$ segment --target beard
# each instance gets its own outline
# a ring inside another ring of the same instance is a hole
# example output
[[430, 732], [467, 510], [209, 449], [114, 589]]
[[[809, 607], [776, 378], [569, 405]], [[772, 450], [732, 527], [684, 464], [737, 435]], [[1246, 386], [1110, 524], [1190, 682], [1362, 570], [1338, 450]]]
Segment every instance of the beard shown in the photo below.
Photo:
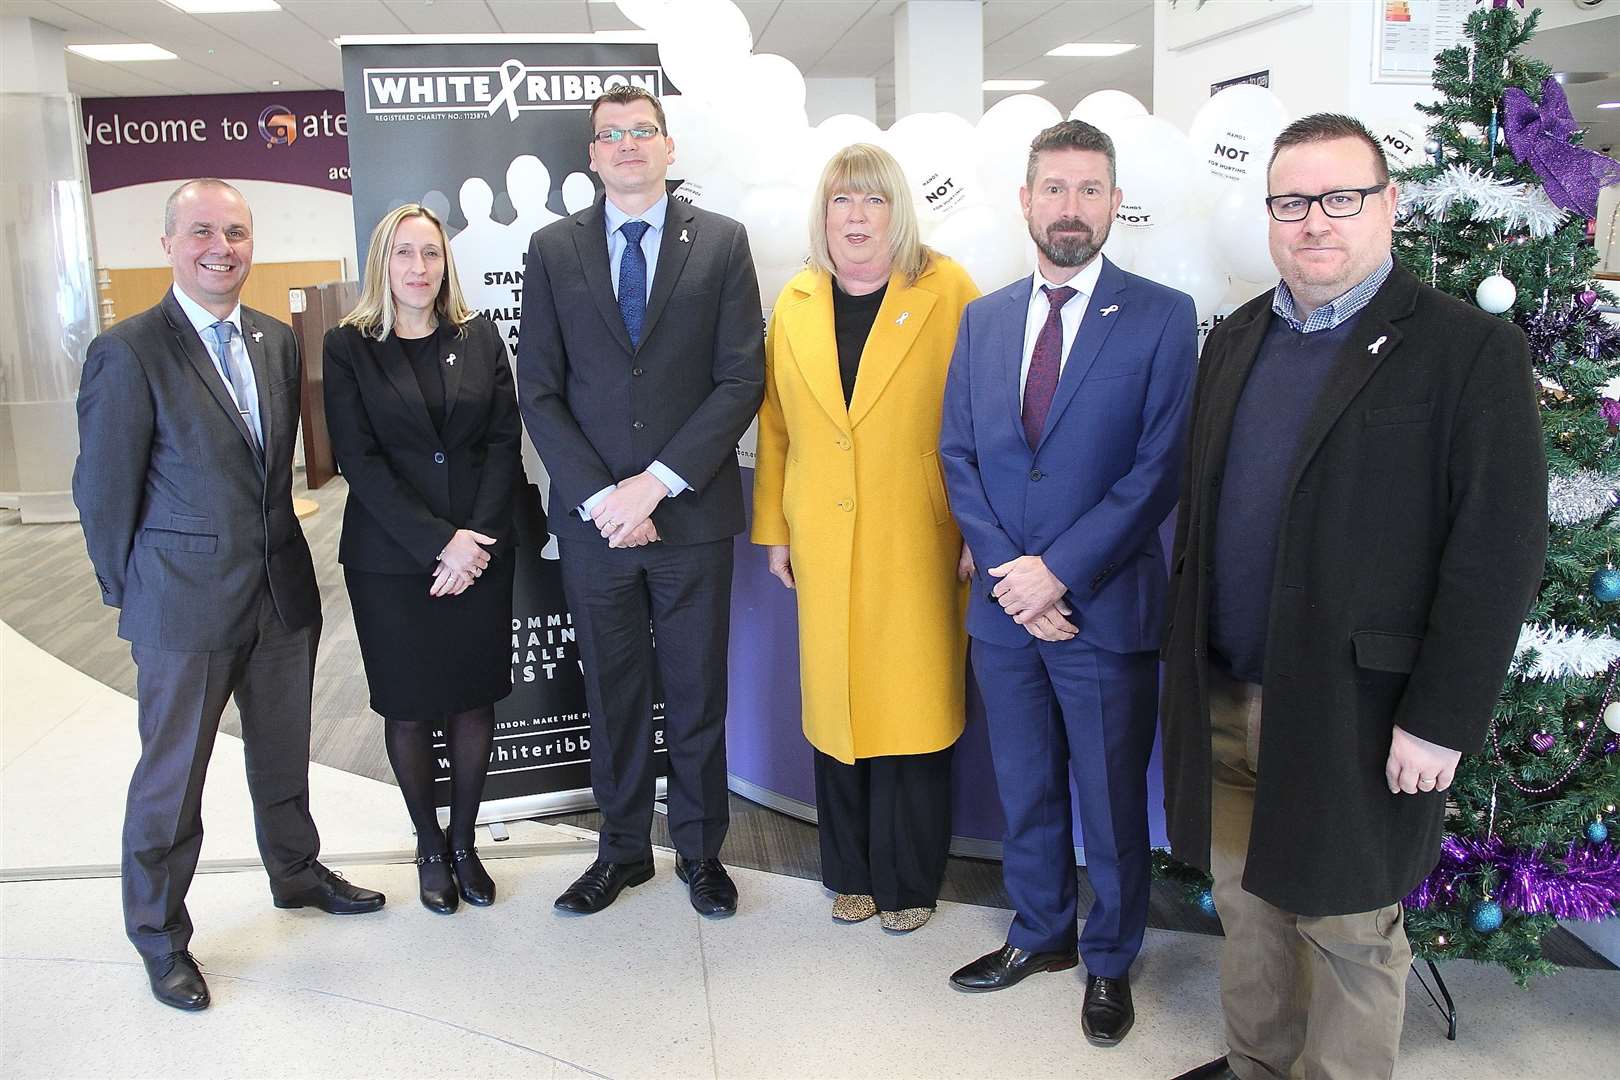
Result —
[[[1097, 235], [1089, 224], [1077, 218], [1063, 218], [1053, 222], [1042, 233], [1032, 221], [1029, 225], [1030, 235], [1041, 253], [1056, 267], [1071, 268], [1083, 266], [1093, 258], [1107, 240], [1109, 226], [1105, 225]], [[1055, 236], [1058, 231], [1071, 232], [1066, 236]]]

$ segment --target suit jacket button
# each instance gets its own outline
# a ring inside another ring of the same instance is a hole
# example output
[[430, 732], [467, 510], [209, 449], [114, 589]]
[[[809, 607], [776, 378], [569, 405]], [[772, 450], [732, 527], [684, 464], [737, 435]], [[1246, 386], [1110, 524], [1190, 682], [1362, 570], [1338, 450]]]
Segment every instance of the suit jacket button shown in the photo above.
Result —
[[633, 422], [632, 426], [634, 430], [640, 430], [644, 429], [645, 425], [642, 421], [637, 420]]
[[847, 438], [841, 437], [837, 442], [838, 448], [845, 450], [849, 450], [851, 447], [851, 441]]
[[434, 462], [437, 464], [443, 464], [445, 461], [445, 456], [443, 452], [435, 452], [434, 457]]
[[644, 369], [640, 367], [634, 367], [631, 372], [632, 376], [637, 377], [641, 376], [644, 373]]
[[1043, 473], [1038, 469], [1033, 469], [1029, 474], [1029, 479], [1034, 482], [1038, 482], [1043, 478]]
[[847, 512], [853, 510], [854, 506], [854, 500], [846, 498], [839, 501], [838, 506], [843, 510]]

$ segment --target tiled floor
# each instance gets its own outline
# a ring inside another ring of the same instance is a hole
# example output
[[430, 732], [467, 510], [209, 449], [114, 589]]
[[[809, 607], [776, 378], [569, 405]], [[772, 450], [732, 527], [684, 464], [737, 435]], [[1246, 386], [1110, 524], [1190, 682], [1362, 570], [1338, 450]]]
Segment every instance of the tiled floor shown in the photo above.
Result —
[[[331, 866], [393, 898], [380, 914], [344, 919], [272, 908], [255, 857], [238, 741], [221, 736], [209, 776], [203, 873], [191, 888], [195, 952], [209, 977], [215, 1005], [203, 1014], [183, 1014], [155, 1004], [121, 928], [115, 865], [124, 786], [134, 754], [133, 703], [46, 655], [0, 623], [0, 756], [4, 819], [0, 846], [0, 1073], [8, 1077], [727, 1077], [1169, 1077], [1220, 1052], [1214, 937], [1153, 930], [1133, 979], [1140, 1020], [1126, 1043], [1113, 1051], [1089, 1048], [1078, 1031], [1079, 980], [1074, 972], [1039, 977], [1001, 995], [955, 994], [944, 976], [1002, 939], [1005, 912], [945, 902], [931, 925], [911, 936], [887, 936], [873, 921], [853, 927], [832, 923], [819, 885], [794, 877], [738, 869], [743, 906], [734, 919], [706, 923], [693, 913], [663, 851], [657, 877], [596, 917], [562, 918], [549, 904], [589, 858], [593, 846], [575, 829], [519, 822], [507, 844], [484, 844], [501, 896], [494, 908], [435, 917], [414, 902], [415, 870], [403, 861], [410, 841], [395, 788], [321, 766], [312, 767], [313, 800]], [[1465, 1018], [1461, 1041], [1447, 1044], [1436, 1014], [1420, 993], [1410, 998], [1400, 1077], [1610, 1077], [1620, 1031], [1620, 973], [1571, 970], [1521, 993], [1497, 970], [1465, 966], [1446, 971]]]

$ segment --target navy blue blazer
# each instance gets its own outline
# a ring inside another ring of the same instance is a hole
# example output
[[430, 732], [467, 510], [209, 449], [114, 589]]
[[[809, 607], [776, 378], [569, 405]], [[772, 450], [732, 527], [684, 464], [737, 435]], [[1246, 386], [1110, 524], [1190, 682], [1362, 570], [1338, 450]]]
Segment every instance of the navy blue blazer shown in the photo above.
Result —
[[1196, 355], [1196, 316], [1190, 296], [1122, 270], [1105, 258], [1099, 280], [1068, 355], [1041, 439], [1033, 451], [1026, 442], [1021, 419], [1020, 370], [1032, 279], [1027, 277], [969, 304], [962, 319], [947, 382], [940, 450], [952, 510], [977, 564], [966, 625], [971, 636], [1006, 647], [1021, 647], [1037, 640], [988, 596], [995, 582], [987, 570], [1025, 554], [1039, 555], [1067, 588], [1080, 641], [1119, 654], [1159, 649], [1168, 578], [1158, 528], [1175, 504]]

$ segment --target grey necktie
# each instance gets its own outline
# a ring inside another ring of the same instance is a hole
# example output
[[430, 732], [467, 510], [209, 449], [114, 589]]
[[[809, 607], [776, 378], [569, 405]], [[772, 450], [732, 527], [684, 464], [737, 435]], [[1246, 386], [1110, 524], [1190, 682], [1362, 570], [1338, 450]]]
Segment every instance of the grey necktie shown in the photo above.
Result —
[[236, 333], [236, 327], [228, 321], [222, 320], [208, 326], [216, 348], [216, 353], [227, 376], [236, 399], [239, 413], [249, 433], [255, 451], [262, 452], [262, 444], [258, 433], [255, 428], [249, 405], [249, 391], [244, 373], [235, 359], [231, 342]]

